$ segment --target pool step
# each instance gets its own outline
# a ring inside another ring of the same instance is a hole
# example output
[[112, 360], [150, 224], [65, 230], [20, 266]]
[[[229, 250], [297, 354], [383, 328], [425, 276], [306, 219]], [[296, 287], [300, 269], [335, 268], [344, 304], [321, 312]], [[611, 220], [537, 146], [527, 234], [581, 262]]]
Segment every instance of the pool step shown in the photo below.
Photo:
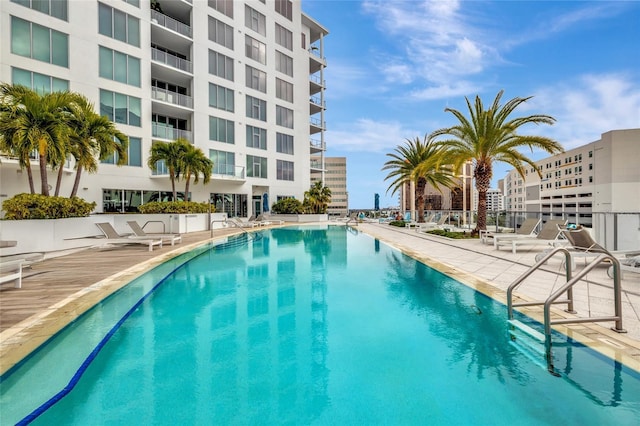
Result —
[[517, 320], [509, 321], [509, 332], [510, 344], [533, 363], [543, 368], [547, 369], [546, 358], [546, 354], [544, 340], [544, 335], [531, 327]]
[[509, 330], [518, 330], [536, 340], [543, 343], [545, 342], [545, 338], [544, 334], [525, 324], [517, 320], [507, 320], [508, 324], [512, 327], [514, 327]]

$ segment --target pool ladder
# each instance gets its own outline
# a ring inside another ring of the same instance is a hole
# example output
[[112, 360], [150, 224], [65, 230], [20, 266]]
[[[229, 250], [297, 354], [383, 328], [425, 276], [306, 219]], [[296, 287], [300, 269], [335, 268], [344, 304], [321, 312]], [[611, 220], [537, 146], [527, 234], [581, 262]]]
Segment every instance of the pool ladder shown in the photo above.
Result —
[[[548, 371], [556, 375], [553, 365], [551, 325], [578, 323], [615, 321], [615, 326], [611, 329], [619, 333], [627, 332], [622, 328], [621, 276], [620, 263], [612, 254], [605, 253], [601, 254], [587, 265], [573, 278], [572, 273], [572, 260], [571, 253], [567, 248], [559, 247], [549, 252], [528, 270], [519, 277], [508, 287], [507, 294], [508, 321], [513, 330], [517, 329], [537, 340], [544, 340], [545, 357]], [[612, 261], [613, 267], [614, 316], [595, 317], [551, 319], [551, 304], [567, 304], [566, 312], [575, 314], [573, 296], [573, 286], [579, 282], [584, 276], [604, 261]], [[564, 265], [565, 267], [566, 283], [553, 293], [544, 301], [521, 302], [513, 303], [513, 291], [519, 286], [534, 272], [558, 253], [563, 253], [565, 257]], [[514, 319], [513, 307], [544, 305], [544, 334], [519, 321]], [[566, 293], [566, 299], [559, 300], [559, 298]]]

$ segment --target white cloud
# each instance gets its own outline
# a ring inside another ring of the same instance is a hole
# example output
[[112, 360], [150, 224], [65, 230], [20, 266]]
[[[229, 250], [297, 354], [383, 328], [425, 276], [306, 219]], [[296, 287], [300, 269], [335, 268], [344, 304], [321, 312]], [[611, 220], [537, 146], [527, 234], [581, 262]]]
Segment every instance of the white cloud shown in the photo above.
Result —
[[350, 128], [345, 128], [327, 131], [327, 139], [331, 141], [331, 148], [341, 151], [362, 152], [367, 152], [371, 153], [375, 152], [384, 153], [390, 152], [408, 138], [412, 139], [418, 136], [423, 137], [423, 131], [419, 131], [403, 128], [401, 123], [394, 121], [388, 122], [378, 121], [368, 118], [362, 118], [350, 124]]
[[592, 74], [579, 77], [569, 83], [562, 83], [549, 87], [541, 88], [527, 104], [527, 113], [540, 113], [550, 115], [557, 119], [556, 124], [544, 130], [545, 134], [561, 142], [566, 149], [570, 149], [598, 139], [602, 133], [612, 130], [634, 128], [640, 127], [640, 85], [624, 75], [614, 74], [607, 74], [599, 75]]

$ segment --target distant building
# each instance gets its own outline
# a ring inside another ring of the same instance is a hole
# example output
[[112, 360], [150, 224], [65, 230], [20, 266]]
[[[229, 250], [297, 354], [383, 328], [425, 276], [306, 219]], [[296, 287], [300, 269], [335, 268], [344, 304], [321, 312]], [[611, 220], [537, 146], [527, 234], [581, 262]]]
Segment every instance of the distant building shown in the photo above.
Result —
[[[325, 157], [324, 181], [323, 184], [330, 189], [332, 194], [331, 201], [328, 207], [328, 214], [331, 216], [346, 216], [348, 212], [347, 172], [347, 161], [346, 157]], [[311, 180], [312, 184], [321, 179], [321, 173], [311, 173]]]
[[[504, 197], [500, 189], [489, 189], [487, 192], [487, 211], [499, 211], [504, 210]], [[474, 195], [473, 210], [478, 211], [478, 193], [474, 188], [473, 195]]]

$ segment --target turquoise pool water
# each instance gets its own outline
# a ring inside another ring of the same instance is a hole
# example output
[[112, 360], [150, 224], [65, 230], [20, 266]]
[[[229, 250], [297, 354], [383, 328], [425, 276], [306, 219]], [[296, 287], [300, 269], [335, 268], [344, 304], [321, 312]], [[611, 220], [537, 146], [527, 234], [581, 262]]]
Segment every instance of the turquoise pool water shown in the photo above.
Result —
[[2, 425], [33, 420], [33, 424], [340, 424], [447, 425], [636, 424], [640, 415], [640, 375], [558, 335], [554, 337], [556, 377], [547, 372], [541, 356], [523, 354], [509, 339], [505, 307], [372, 238], [341, 226], [288, 228], [263, 231], [255, 241], [232, 240], [217, 247], [204, 247], [160, 266], [112, 296], [63, 331], [1, 381], [0, 413]]

